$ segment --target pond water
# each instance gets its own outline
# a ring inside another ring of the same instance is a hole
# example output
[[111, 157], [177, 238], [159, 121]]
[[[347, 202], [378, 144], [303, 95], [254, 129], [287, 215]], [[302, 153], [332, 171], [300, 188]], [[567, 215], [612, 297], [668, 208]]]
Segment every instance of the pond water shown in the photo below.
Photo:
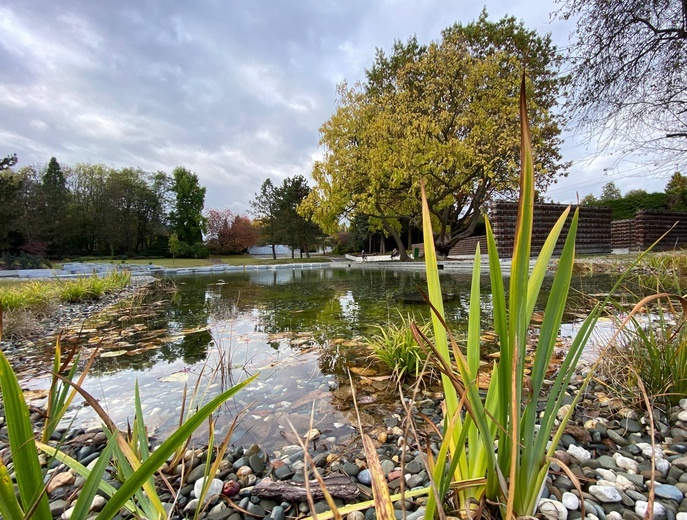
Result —
[[[382, 426], [384, 417], [401, 411], [398, 395], [389, 374], [373, 362], [365, 338], [378, 332], [377, 326], [411, 315], [420, 321], [430, 318], [426, 304], [404, 303], [403, 299], [427, 287], [423, 272], [374, 268], [318, 267], [250, 271], [242, 273], [172, 278], [175, 290], [152, 293], [145, 301], [127, 302], [96, 323], [64, 335], [63, 344], [79, 342], [87, 353], [100, 343], [101, 350], [84, 385], [121, 427], [133, 419], [134, 385], [138, 382], [149, 432], [162, 438], [177, 425], [184, 400], [184, 385], [188, 385], [185, 410], [209, 399], [221, 390], [256, 373], [259, 378], [222, 407], [218, 415], [218, 436], [223, 435], [235, 417], [239, 416], [232, 443], [247, 446], [254, 442], [269, 450], [292, 443], [289, 420], [302, 435], [308, 430], [312, 410], [315, 427], [339, 446], [355, 435], [353, 401], [347, 368], [351, 368], [363, 423], [371, 431]], [[469, 275], [441, 273], [442, 290], [450, 297], [445, 304], [447, 320], [458, 335], [467, 328]], [[610, 286], [607, 279], [578, 278], [573, 285], [584, 293], [597, 293]], [[78, 408], [66, 419], [70, 420], [78, 413], [77, 424], [100, 424], [90, 407]], [[486, 283], [481, 294], [485, 328], [489, 328], [490, 297]], [[585, 306], [573, 290], [572, 307]], [[439, 389], [428, 387], [425, 395], [431, 395]]]

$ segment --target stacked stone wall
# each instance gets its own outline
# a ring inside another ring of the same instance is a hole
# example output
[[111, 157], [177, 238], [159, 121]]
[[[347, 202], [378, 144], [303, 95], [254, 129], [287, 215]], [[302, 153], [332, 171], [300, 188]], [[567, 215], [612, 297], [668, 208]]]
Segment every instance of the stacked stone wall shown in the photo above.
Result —
[[664, 212], [653, 210], [641, 210], [636, 213], [634, 230], [636, 246], [640, 249], [644, 249], [648, 247], [656, 241], [674, 225], [676, 226], [666, 234], [668, 235], [656, 246], [656, 250], [668, 250], [676, 248], [684, 248], [687, 244], [687, 213], [681, 212]]
[[[579, 208], [580, 212], [576, 242], [576, 254], [602, 254], [611, 252], [611, 209], [602, 207], [583, 206]], [[517, 220], [517, 203], [500, 201], [490, 205], [488, 212], [492, 225], [499, 254], [503, 258], [511, 257], [513, 250], [516, 224]], [[534, 227], [532, 235], [532, 254], [536, 255], [540, 250], [554, 225], [567, 206], [560, 204], [535, 204], [534, 211]], [[567, 235], [572, 216], [572, 210], [561, 234], [562, 239]], [[563, 246], [563, 240], [559, 239], [554, 254], [560, 254]]]
[[479, 244], [481, 253], [484, 254], [487, 252], [487, 243], [486, 236], [472, 236], [459, 241], [450, 251], [448, 257], [457, 256], [462, 256], [466, 255], [470, 256], [474, 256], [478, 242]]
[[624, 219], [620, 220], [612, 221], [611, 226], [611, 244], [613, 249], [626, 248], [632, 250], [638, 247], [635, 238], [635, 219]]

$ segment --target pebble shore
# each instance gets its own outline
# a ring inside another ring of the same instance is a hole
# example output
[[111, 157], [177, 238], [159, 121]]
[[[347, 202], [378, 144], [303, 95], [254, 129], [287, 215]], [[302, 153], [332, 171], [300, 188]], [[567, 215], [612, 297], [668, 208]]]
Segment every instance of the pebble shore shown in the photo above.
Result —
[[[577, 409], [586, 410], [587, 416], [574, 416], [559, 444], [556, 457], [569, 467], [578, 480], [582, 491], [581, 496], [574, 483], [554, 462], [539, 504], [539, 515], [550, 520], [576, 520], [581, 518], [582, 504], [589, 520], [641, 520], [647, 510], [651, 488], [655, 494], [654, 520], [687, 520], [687, 398], [681, 400], [679, 405], [666, 410], [654, 409], [655, 449], [652, 449], [648, 414], [642, 415], [605, 396], [600, 386], [587, 391]], [[267, 453], [255, 444], [246, 448], [237, 446], [229, 448], [210, 486], [209, 501], [204, 505], [200, 518], [240, 520], [263, 518], [281, 520], [309, 515], [311, 511], [307, 501], [292, 501], [261, 497], [255, 492], [262, 480], [304, 482], [304, 452], [298, 445], [286, 445], [280, 450]], [[388, 416], [376, 440], [377, 451], [391, 494], [398, 493], [404, 481], [406, 490], [428, 486], [429, 479], [421, 454], [411, 440], [404, 441], [401, 414]], [[344, 449], [317, 431], [310, 431], [309, 453], [321, 475], [344, 475], [360, 490], [355, 502], [371, 499], [371, 476], [364, 451], [359, 447], [349, 446]], [[160, 497], [173, 518], [191, 518], [199, 506], [195, 497], [204, 482], [208, 453], [206, 449], [188, 450], [179, 466], [162, 468], [175, 493], [158, 482]], [[50, 507], [55, 518], [69, 519], [71, 507], [84, 480], [54, 461], [48, 470]], [[104, 446], [105, 435], [97, 430], [77, 430], [59, 433], [66, 436], [65, 451], [85, 465], [92, 464]], [[424, 514], [425, 496], [394, 503], [397, 518], [401, 519], [405, 508], [406, 519], [415, 520]], [[440, 419], [440, 399], [425, 399], [415, 404], [414, 410]], [[3, 410], [0, 405], [0, 456], [7, 457], [7, 433]], [[375, 520], [374, 508], [347, 514], [349, 520]], [[329, 509], [325, 500], [316, 500], [315, 507], [318, 514]], [[104, 506], [106, 498], [98, 495], [93, 503], [93, 512]], [[438, 448], [436, 437], [429, 447], [437, 454]], [[572, 395], [580, 384], [579, 380], [568, 389]], [[109, 483], [118, 486], [112, 475], [108, 474]], [[655, 461], [654, 477], [652, 481], [652, 453]], [[337, 506], [349, 504], [337, 497]], [[40, 415], [34, 411], [34, 419], [39, 423]]]
[[[606, 395], [604, 386], [600, 384], [587, 389], [556, 451], [556, 458], [570, 468], [576, 479], [571, 479], [555, 462], [551, 467], [539, 505], [539, 516], [553, 520], [579, 520], [584, 513], [591, 520], [642, 520], [648, 508], [651, 491], [654, 495], [653, 516], [655, 520], [687, 520], [687, 395], [676, 407], [652, 410], [654, 438], [648, 414], [633, 410]], [[199, 504], [196, 495], [204, 483], [208, 453], [207, 448], [189, 449], [179, 465], [162, 468], [174, 492], [158, 480], [158, 492], [172, 519], [191, 518], [200, 506], [200, 518], [240, 520], [263, 518], [281, 520], [311, 515], [308, 501], [261, 497], [257, 491], [263, 481], [302, 483], [305, 479], [303, 451], [300, 446], [285, 443], [279, 450], [267, 452], [257, 445], [230, 447], [221, 463], [218, 474], [212, 476], [208, 503]], [[396, 414], [390, 414], [375, 431], [377, 452], [391, 494], [398, 493], [403, 485], [406, 490], [427, 487], [429, 480], [419, 446], [411, 439], [405, 439], [402, 409], [400, 403]], [[322, 476], [343, 475], [357, 488], [356, 500], [335, 499], [338, 506], [371, 499], [371, 476], [364, 451], [359, 444], [339, 446], [336, 438], [312, 430], [308, 435], [309, 453]], [[84, 479], [53, 460], [47, 471], [48, 494], [53, 517], [68, 520]], [[100, 430], [61, 430], [53, 440], [63, 436], [63, 450], [84, 465], [93, 464], [104, 447], [106, 436]], [[62, 307], [42, 324], [42, 333], [60, 329], [70, 320], [81, 319], [126, 296], [126, 292], [96, 303]], [[424, 517], [425, 496], [394, 502], [397, 518], [411, 520]], [[437, 398], [424, 398], [414, 404], [413, 413], [429, 416], [436, 423], [441, 422], [441, 401]], [[9, 451], [5, 411], [0, 401], [0, 457], [7, 462]], [[348, 520], [376, 520], [374, 508], [348, 513]], [[569, 403], [582, 384], [580, 375], [569, 387]], [[105, 505], [106, 497], [98, 495], [93, 501], [92, 510], [97, 511]], [[322, 499], [314, 501], [318, 514], [330, 508]], [[111, 466], [105, 478], [115, 487], [119, 486]], [[39, 410], [32, 410], [32, 419], [38, 429], [42, 420]], [[438, 454], [438, 437], [430, 438], [430, 450]], [[2, 349], [10, 352], [19, 343], [3, 342]], [[570, 404], [565, 404], [559, 412], [561, 418]], [[123, 510], [119, 516], [126, 519], [130, 514]], [[152, 438], [152, 447], [160, 443]]]

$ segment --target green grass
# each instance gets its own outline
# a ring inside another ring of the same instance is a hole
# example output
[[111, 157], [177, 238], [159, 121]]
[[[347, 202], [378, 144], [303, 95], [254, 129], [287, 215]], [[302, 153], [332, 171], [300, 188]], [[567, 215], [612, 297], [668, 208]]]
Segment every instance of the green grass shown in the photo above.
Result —
[[[622, 399], [630, 401], [639, 406], [644, 406], [640, 384], [640, 380], [650, 400], [671, 406], [677, 405], [679, 401], [687, 395], [687, 330], [684, 317], [668, 298], [664, 298], [645, 314], [643, 320], [632, 318], [629, 325], [611, 346], [602, 359], [600, 370], [607, 380], [613, 383], [610, 388]], [[679, 305], [687, 305], [686, 299], [672, 294], [672, 300], [679, 300]]]
[[23, 283], [16, 283], [0, 285], [0, 304], [4, 311], [25, 310], [39, 310], [52, 302], [68, 302], [72, 303], [96, 299], [125, 287], [130, 283], [130, 273], [123, 271], [115, 271], [102, 278], [95, 276], [64, 280], [34, 280]]

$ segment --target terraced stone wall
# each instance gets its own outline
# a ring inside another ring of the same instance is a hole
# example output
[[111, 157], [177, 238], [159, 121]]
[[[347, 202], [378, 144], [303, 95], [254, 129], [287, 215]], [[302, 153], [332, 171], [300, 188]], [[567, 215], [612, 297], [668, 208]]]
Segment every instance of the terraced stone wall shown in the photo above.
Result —
[[668, 250], [687, 246], [687, 213], [681, 212], [662, 212], [654, 210], [641, 210], [636, 213], [634, 230], [635, 232], [635, 242], [639, 249], [644, 249], [648, 247], [670, 229], [674, 224], [675, 226], [661, 242], [655, 248], [659, 250]]
[[[598, 254], [611, 253], [611, 208], [585, 206], [580, 206], [580, 215], [576, 241], [576, 254]], [[488, 212], [494, 231], [497, 247], [501, 258], [506, 258], [512, 256], [517, 216], [517, 203], [500, 201], [490, 205]], [[562, 204], [535, 204], [534, 211], [534, 226], [532, 240], [532, 252], [535, 256], [543, 245], [551, 229], [567, 206]], [[565, 238], [572, 217], [570, 215], [561, 236]], [[562, 250], [563, 240], [559, 240], [555, 254], [559, 254]]]
[[621, 248], [626, 248], [632, 250], [637, 248], [635, 236], [635, 219], [625, 219], [621, 220], [616, 220], [611, 222], [611, 240], [612, 248], [616, 249]]

